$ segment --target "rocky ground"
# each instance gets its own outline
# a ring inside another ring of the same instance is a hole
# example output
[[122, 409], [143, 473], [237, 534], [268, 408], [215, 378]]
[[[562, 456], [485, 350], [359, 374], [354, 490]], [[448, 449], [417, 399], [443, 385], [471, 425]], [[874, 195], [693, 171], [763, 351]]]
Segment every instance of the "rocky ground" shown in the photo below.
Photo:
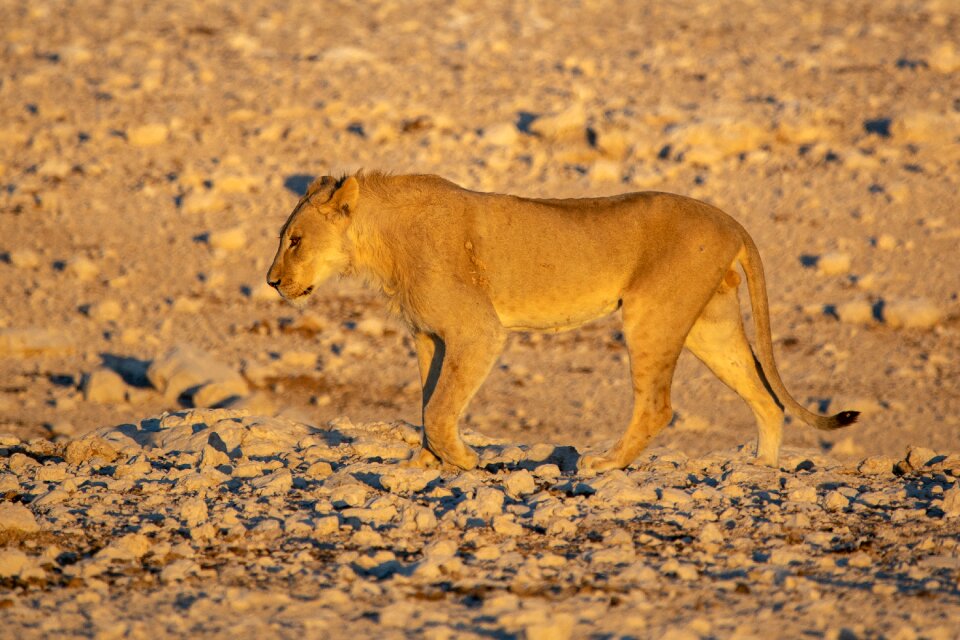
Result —
[[[148, 635], [160, 623], [172, 633], [326, 633], [337, 623], [368, 633], [528, 636], [611, 634], [695, 636], [832, 634], [844, 637], [949, 637], [960, 614], [954, 500], [960, 436], [960, 215], [960, 9], [952, 0], [774, 3], [727, 0], [707, 2], [443, 2], [205, 3], [0, 2], [0, 415], [4, 508], [4, 538], [0, 620], [22, 635], [55, 635], [53, 625], [91, 636]], [[861, 424], [831, 435], [788, 424], [782, 469], [755, 469], [741, 446], [756, 434], [749, 410], [690, 356], [682, 356], [674, 387], [675, 420], [627, 473], [587, 479], [572, 473], [577, 455], [616, 439], [631, 411], [626, 355], [615, 316], [563, 335], [516, 334], [463, 421], [484, 447], [488, 468], [459, 476], [409, 476], [386, 464], [412, 441], [412, 428], [383, 426], [397, 420], [418, 423], [419, 386], [411, 341], [374, 294], [351, 282], [329, 283], [304, 312], [285, 306], [263, 282], [281, 224], [311, 177], [363, 168], [441, 174], [470, 188], [558, 198], [656, 188], [709, 200], [736, 216], [757, 240], [768, 272], [775, 346], [783, 377], [800, 401], [817, 410], [860, 409]], [[144, 417], [208, 406], [248, 412], [231, 431], [220, 423], [235, 414], [189, 414], [221, 441], [177, 444], [184, 415], [159, 422]], [[258, 422], [277, 435], [248, 450], [235, 442]], [[77, 449], [88, 434], [104, 430], [111, 449]]]
[[753, 466], [745, 452], [725, 450], [697, 458], [658, 448], [633, 468], [590, 478], [576, 475], [577, 450], [567, 445], [518, 445], [471, 433], [467, 440], [481, 451], [481, 469], [455, 474], [406, 468], [400, 464], [420, 442], [418, 430], [405, 423], [354, 424], [344, 418], [322, 428], [228, 410], [199, 410], [173, 413], [95, 432], [68, 444], [4, 441], [1, 486], [8, 501], [0, 504], [2, 616], [6, 628], [49, 637], [150, 638], [162, 635], [252, 637], [501, 637], [824, 637], [955, 638], [960, 589], [960, 457], [914, 447], [902, 461], [878, 455], [848, 466], [816, 453], [786, 450], [781, 469]]

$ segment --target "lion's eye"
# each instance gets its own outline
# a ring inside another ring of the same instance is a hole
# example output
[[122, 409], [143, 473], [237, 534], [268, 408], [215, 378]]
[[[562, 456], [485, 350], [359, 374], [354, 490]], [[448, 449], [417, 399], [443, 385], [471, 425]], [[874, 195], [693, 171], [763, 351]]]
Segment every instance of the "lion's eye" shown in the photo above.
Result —
[[292, 248], [298, 246], [300, 242], [301, 238], [299, 237], [291, 237], [290, 240], [289, 246]]

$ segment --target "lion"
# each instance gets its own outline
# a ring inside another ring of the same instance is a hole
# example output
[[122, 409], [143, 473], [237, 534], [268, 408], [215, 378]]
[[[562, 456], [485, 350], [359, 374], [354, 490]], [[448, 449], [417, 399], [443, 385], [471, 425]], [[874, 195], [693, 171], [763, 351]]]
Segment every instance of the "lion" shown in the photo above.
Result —
[[[621, 438], [605, 453], [581, 456], [579, 469], [588, 474], [627, 467], [672, 418], [671, 387], [677, 359], [685, 346], [751, 407], [758, 426], [755, 454], [759, 463], [777, 466], [785, 411], [817, 429], [832, 430], [855, 423], [859, 412], [846, 410], [828, 417], [811, 412], [790, 396], [775, 366], [765, 281], [759, 250], [744, 228], [723, 211], [695, 199], [663, 192], [637, 192], [602, 198], [536, 199], [467, 190], [436, 175], [357, 174], [337, 179], [327, 176], [314, 180], [281, 229], [278, 249], [266, 279], [285, 299], [299, 304], [333, 274], [359, 276], [382, 291], [414, 336], [422, 388], [423, 443], [409, 463], [421, 467], [443, 463], [467, 470], [478, 465], [478, 454], [461, 440], [458, 419], [502, 352], [509, 331], [566, 331], [621, 309], [635, 400], [630, 421]], [[738, 293], [741, 281], [737, 264], [745, 274], [755, 325], [756, 356], [745, 334]]]

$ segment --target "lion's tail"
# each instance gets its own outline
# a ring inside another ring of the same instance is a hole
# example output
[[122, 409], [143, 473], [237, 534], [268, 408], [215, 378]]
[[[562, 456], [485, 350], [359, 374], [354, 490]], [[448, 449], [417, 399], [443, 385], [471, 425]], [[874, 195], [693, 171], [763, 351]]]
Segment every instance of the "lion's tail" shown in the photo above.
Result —
[[831, 416], [824, 416], [811, 412], [800, 404], [791, 396], [781, 379], [776, 365], [773, 351], [765, 277], [759, 252], [754, 242], [744, 230], [742, 234], [742, 248], [737, 258], [745, 272], [755, 325], [756, 341], [758, 352], [758, 363], [771, 391], [784, 407], [807, 424], [821, 430], [833, 430], [848, 426], [856, 422], [859, 415], [859, 411], [842, 411]]

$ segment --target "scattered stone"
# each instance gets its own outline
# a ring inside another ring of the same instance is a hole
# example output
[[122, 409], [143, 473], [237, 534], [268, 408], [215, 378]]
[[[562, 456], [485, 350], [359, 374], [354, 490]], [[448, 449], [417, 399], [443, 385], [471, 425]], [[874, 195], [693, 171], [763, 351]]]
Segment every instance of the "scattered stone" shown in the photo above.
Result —
[[787, 498], [790, 502], [807, 503], [817, 503], [817, 492], [815, 487], [807, 486], [806, 486], [793, 489], [788, 492]]
[[23, 534], [35, 533], [39, 531], [40, 527], [31, 511], [22, 505], [8, 502], [0, 502], [0, 532], [15, 532]]
[[515, 499], [534, 492], [537, 488], [536, 483], [531, 473], [525, 469], [507, 474], [502, 483], [507, 494]]
[[238, 226], [231, 228], [209, 233], [208, 238], [208, 243], [213, 249], [227, 252], [241, 250], [247, 246], [247, 239], [246, 232], [243, 226]]
[[396, 493], [412, 493], [422, 491], [432, 482], [440, 476], [439, 470], [433, 469], [420, 469], [395, 466], [396, 467], [387, 470], [380, 478], [381, 485], [389, 491]]
[[100, 274], [100, 269], [97, 264], [85, 257], [80, 256], [73, 258], [67, 262], [66, 268], [66, 272], [82, 282], [89, 282], [96, 278]]
[[100, 458], [106, 462], [110, 462], [117, 458], [118, 454], [117, 450], [107, 442], [101, 438], [96, 436], [87, 436], [82, 439], [70, 442], [65, 451], [65, 460], [70, 465], [77, 465], [90, 460], [96, 457]]
[[184, 501], [181, 505], [180, 510], [180, 517], [188, 527], [199, 525], [207, 521], [209, 514], [207, 503], [203, 497], [195, 497]]
[[928, 448], [922, 447], [909, 447], [906, 457], [906, 461], [912, 469], [920, 469], [934, 462], [937, 457], [936, 452]]
[[126, 402], [128, 386], [120, 375], [110, 369], [102, 368], [92, 371], [85, 379], [83, 385], [83, 396], [86, 401], [101, 404], [120, 404]]
[[18, 249], [9, 253], [9, 262], [15, 267], [21, 269], [30, 270], [38, 268], [41, 263], [40, 256], [34, 251], [30, 249]]
[[954, 42], [946, 41], [935, 47], [927, 56], [927, 61], [930, 67], [934, 70], [944, 74], [950, 74], [960, 70], [960, 52]]
[[827, 276], [844, 275], [848, 274], [850, 270], [852, 262], [852, 258], [847, 252], [829, 252], [821, 255], [817, 261], [817, 270], [819, 274]]
[[519, 138], [519, 134], [515, 125], [511, 123], [500, 123], [489, 126], [483, 130], [483, 140], [493, 145], [507, 147], [515, 145]]
[[606, 183], [611, 182], [618, 183], [622, 180], [623, 174], [622, 164], [618, 161], [604, 158], [600, 158], [594, 162], [590, 169], [589, 174], [591, 181], [595, 183]]
[[119, 302], [108, 298], [90, 306], [88, 310], [89, 317], [99, 322], [116, 322], [123, 316], [123, 309]]
[[931, 329], [942, 323], [945, 313], [938, 305], [927, 299], [919, 299], [893, 301], [884, 306], [883, 315], [885, 322], [891, 326], [896, 328]]
[[864, 300], [853, 300], [837, 305], [836, 312], [841, 321], [850, 324], [869, 325], [875, 323], [874, 310], [873, 305]]
[[74, 345], [72, 339], [62, 331], [57, 331], [32, 328], [28, 329], [0, 328], [0, 356], [26, 357], [35, 356], [48, 356], [65, 355], [74, 352]]
[[148, 147], [160, 145], [166, 142], [170, 133], [167, 125], [160, 123], [153, 123], [140, 126], [130, 129], [127, 133], [127, 139], [130, 144], [135, 147]]
[[0, 548], [0, 578], [8, 578], [17, 577], [29, 563], [29, 557], [23, 552], [18, 549], [6, 548]]
[[152, 362], [147, 371], [147, 377], [153, 386], [162, 393], [168, 402], [176, 402], [183, 394], [191, 392], [194, 406], [214, 406], [231, 398], [245, 396], [249, 391], [247, 383], [238, 372], [214, 359], [211, 355], [188, 345], [181, 344], [175, 347], [162, 357]]
[[660, 497], [660, 501], [666, 504], [677, 506], [682, 506], [692, 502], [692, 497], [685, 491], [671, 487], [665, 487], [659, 490]]
[[557, 113], [538, 117], [530, 125], [530, 131], [549, 140], [576, 139], [582, 139], [585, 135], [587, 117], [584, 105], [579, 102], [575, 102], [565, 109]]
[[562, 613], [554, 613], [544, 620], [533, 623], [525, 627], [525, 636], [527, 640], [567, 640], [572, 636], [576, 620], [573, 615]]
[[847, 508], [849, 504], [849, 500], [844, 495], [837, 491], [829, 491], [823, 499], [823, 504], [824, 508], [833, 511], [838, 511]]
[[282, 469], [252, 481], [251, 485], [259, 495], [269, 496], [285, 494], [292, 488], [292, 475], [290, 471], [286, 469]]
[[892, 474], [895, 462], [892, 458], [885, 456], [873, 456], [865, 459], [858, 465], [857, 470], [861, 473], [869, 475]]

